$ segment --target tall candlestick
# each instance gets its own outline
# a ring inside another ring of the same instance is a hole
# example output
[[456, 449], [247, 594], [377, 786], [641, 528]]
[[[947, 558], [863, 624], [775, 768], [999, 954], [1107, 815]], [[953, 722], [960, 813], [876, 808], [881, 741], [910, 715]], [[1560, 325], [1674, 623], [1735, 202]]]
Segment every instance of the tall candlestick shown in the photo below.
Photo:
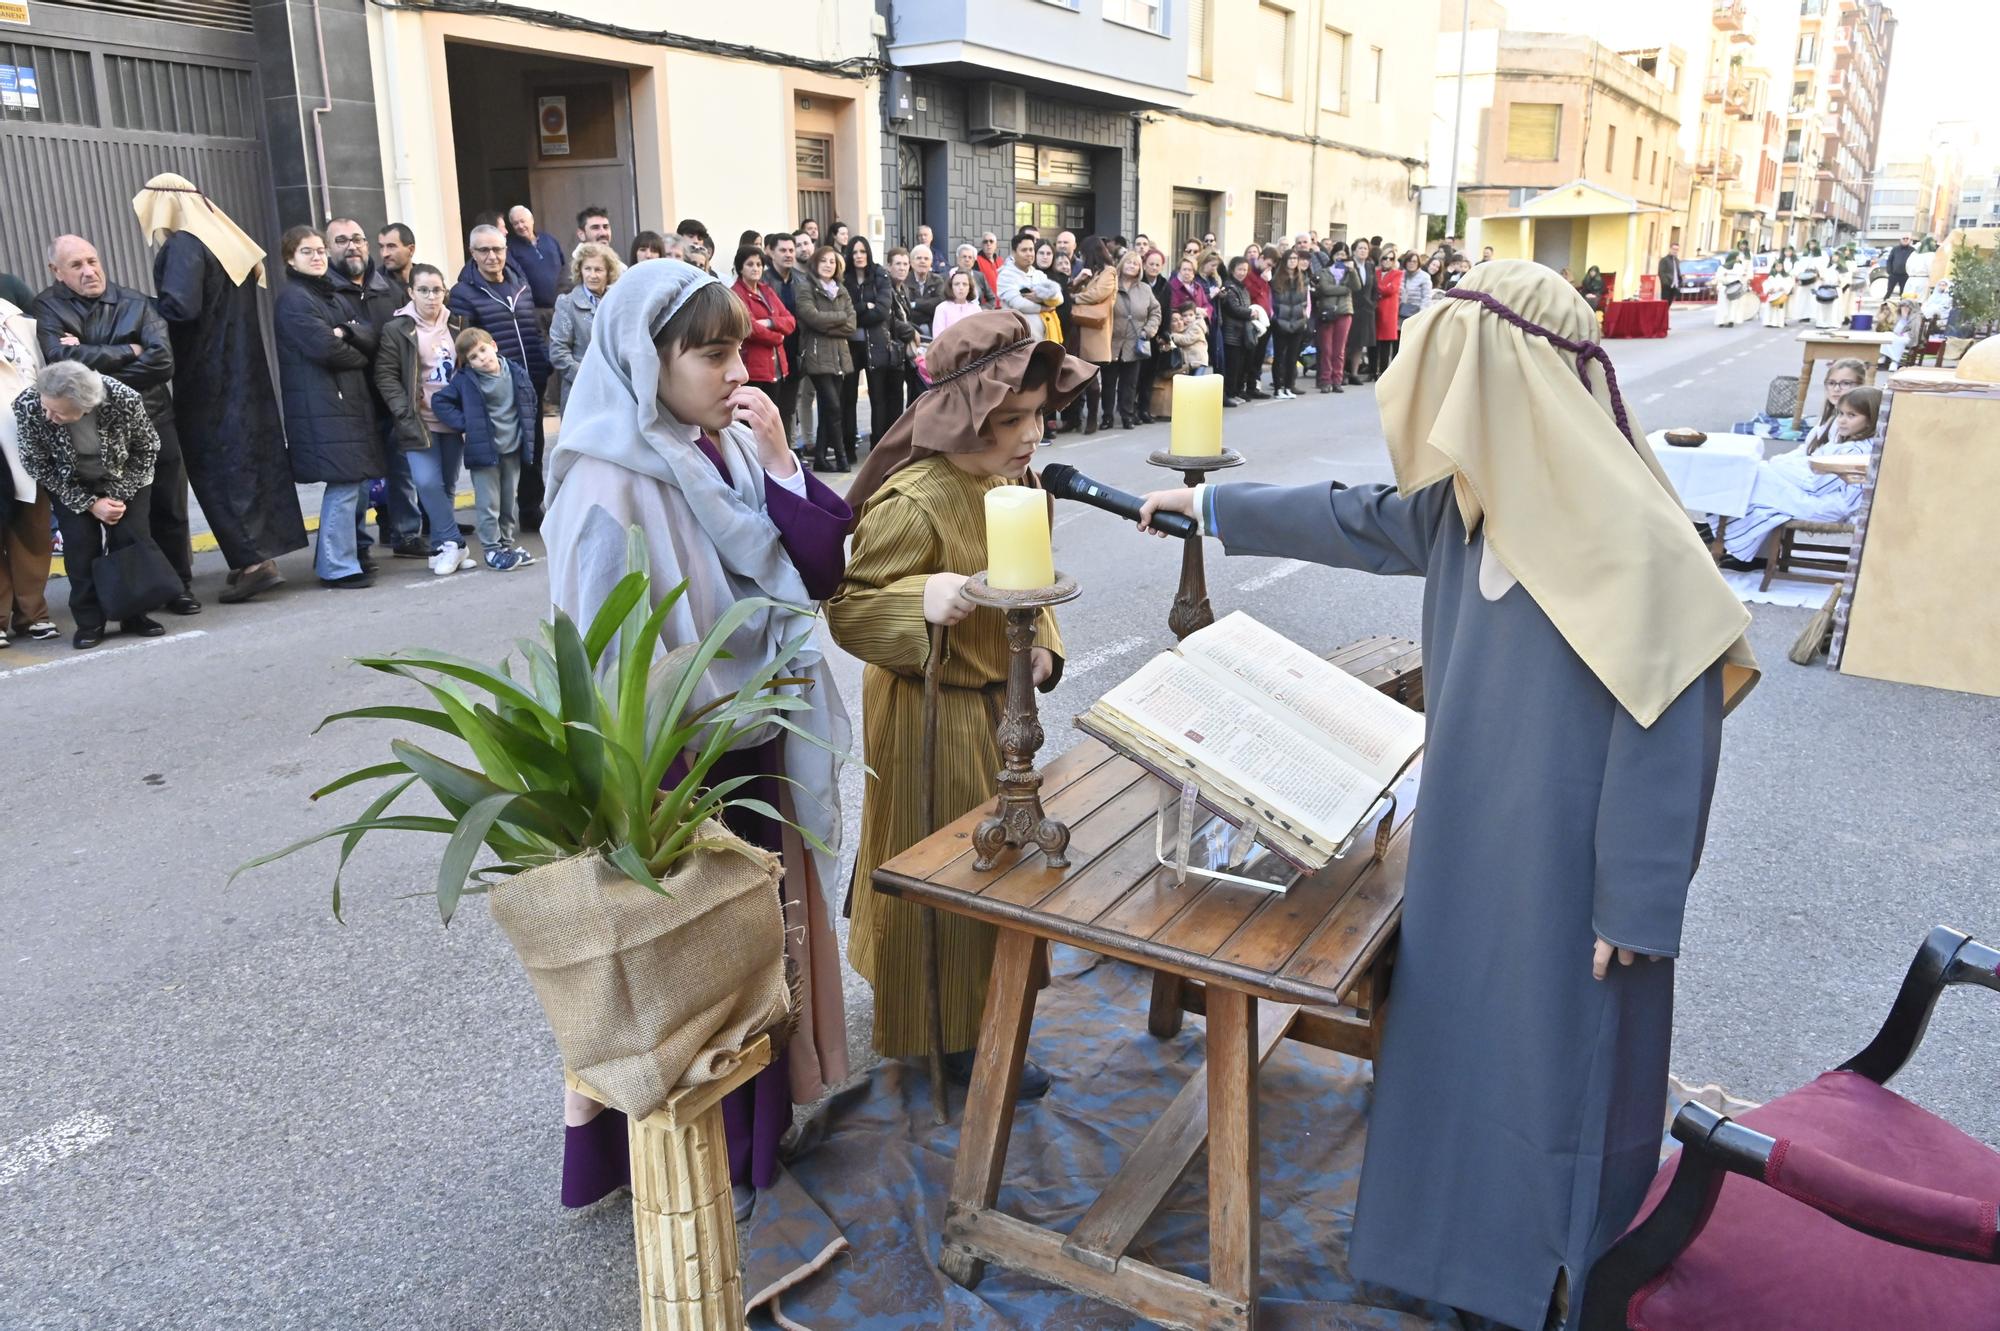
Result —
[[1017, 485], [1004, 485], [988, 490], [984, 496], [988, 555], [987, 580], [992, 587], [1003, 590], [1028, 590], [1045, 587], [1055, 583], [1047, 497], [1042, 491]]
[[1215, 456], [1222, 452], [1222, 415], [1223, 391], [1222, 376], [1217, 374], [1199, 375], [1182, 374], [1172, 379], [1171, 453], [1183, 456]]

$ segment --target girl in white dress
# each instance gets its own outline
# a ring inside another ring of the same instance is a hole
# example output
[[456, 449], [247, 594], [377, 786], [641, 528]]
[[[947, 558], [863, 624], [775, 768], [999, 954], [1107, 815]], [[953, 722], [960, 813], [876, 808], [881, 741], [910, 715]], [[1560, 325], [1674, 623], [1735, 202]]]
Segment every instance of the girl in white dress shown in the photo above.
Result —
[[[1827, 260], [1821, 270], [1818, 281], [1810, 291], [1814, 328], [1828, 329], [1843, 327], [1845, 319], [1849, 273], [1844, 263], [1835, 257]], [[1833, 299], [1823, 298], [1830, 288]]]
[[1740, 251], [1732, 251], [1718, 272], [1716, 279], [1717, 305], [1715, 320], [1717, 327], [1732, 327], [1747, 320], [1755, 311], [1756, 297], [1750, 285], [1754, 270], [1748, 255]]
[[1763, 327], [1782, 329], [1786, 323], [1788, 306], [1794, 286], [1794, 281], [1784, 261], [1780, 259], [1775, 263], [1767, 276], [1762, 295], [1761, 323]]
[[1821, 283], [1828, 260], [1820, 251], [1817, 243], [1809, 244], [1805, 254], [1798, 257], [1792, 266], [1796, 295], [1789, 303], [1791, 311], [1790, 318], [1802, 322], [1813, 320], [1817, 305], [1813, 289]]

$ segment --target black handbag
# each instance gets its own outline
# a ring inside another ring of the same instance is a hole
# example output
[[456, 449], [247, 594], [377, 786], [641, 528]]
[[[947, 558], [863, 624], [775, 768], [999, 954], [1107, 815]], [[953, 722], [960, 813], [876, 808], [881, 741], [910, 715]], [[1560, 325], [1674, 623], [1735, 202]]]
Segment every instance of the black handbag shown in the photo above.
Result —
[[[178, 575], [158, 546], [149, 539], [142, 540], [110, 550], [95, 561], [92, 570], [99, 603], [107, 620], [129, 620], [161, 607], [185, 590]], [[125, 520], [144, 521], [144, 515], [128, 513]]]

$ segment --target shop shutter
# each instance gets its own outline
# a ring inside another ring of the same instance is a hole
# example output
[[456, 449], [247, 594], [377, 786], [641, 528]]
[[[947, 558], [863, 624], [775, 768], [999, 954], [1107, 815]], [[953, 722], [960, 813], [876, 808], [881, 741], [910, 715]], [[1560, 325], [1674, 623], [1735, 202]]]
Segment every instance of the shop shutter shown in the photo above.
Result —
[[36, 5], [103, 12], [125, 18], [157, 20], [245, 33], [253, 32], [252, 0], [33, 0]]

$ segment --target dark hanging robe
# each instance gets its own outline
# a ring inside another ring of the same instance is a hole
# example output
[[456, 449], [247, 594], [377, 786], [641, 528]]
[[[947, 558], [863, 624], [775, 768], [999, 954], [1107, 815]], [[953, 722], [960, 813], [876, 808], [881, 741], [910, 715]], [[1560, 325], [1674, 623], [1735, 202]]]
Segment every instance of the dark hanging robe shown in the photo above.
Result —
[[1588, 1268], [1630, 1221], [1659, 1165], [1672, 1020], [1674, 962], [1641, 958], [1594, 981], [1590, 957], [1595, 937], [1663, 959], [1677, 955], [1686, 893], [1700, 857], [1720, 752], [1722, 664], [1708, 668], [1646, 728], [1616, 701], [1521, 585], [1490, 599], [1480, 584], [1484, 532], [1469, 541], [1448, 481], [1403, 498], [1391, 487], [1227, 485], [1210, 488], [1209, 529], [1232, 555], [1283, 555], [1344, 569], [1424, 578], [1423, 625], [1427, 744], [1407, 868], [1398, 960], [1375, 1083], [1349, 1265], [1355, 1276], [1532, 1331], [1540, 1331], [1559, 1268], [1569, 1271], [1573, 1328]]
[[190, 232], [170, 234], [155, 260], [156, 305], [168, 323], [175, 356], [174, 409], [189, 481], [230, 568], [241, 569], [306, 546], [306, 534], [287, 455], [282, 419], [266, 357], [254, 274], [235, 284], [204, 243]]

